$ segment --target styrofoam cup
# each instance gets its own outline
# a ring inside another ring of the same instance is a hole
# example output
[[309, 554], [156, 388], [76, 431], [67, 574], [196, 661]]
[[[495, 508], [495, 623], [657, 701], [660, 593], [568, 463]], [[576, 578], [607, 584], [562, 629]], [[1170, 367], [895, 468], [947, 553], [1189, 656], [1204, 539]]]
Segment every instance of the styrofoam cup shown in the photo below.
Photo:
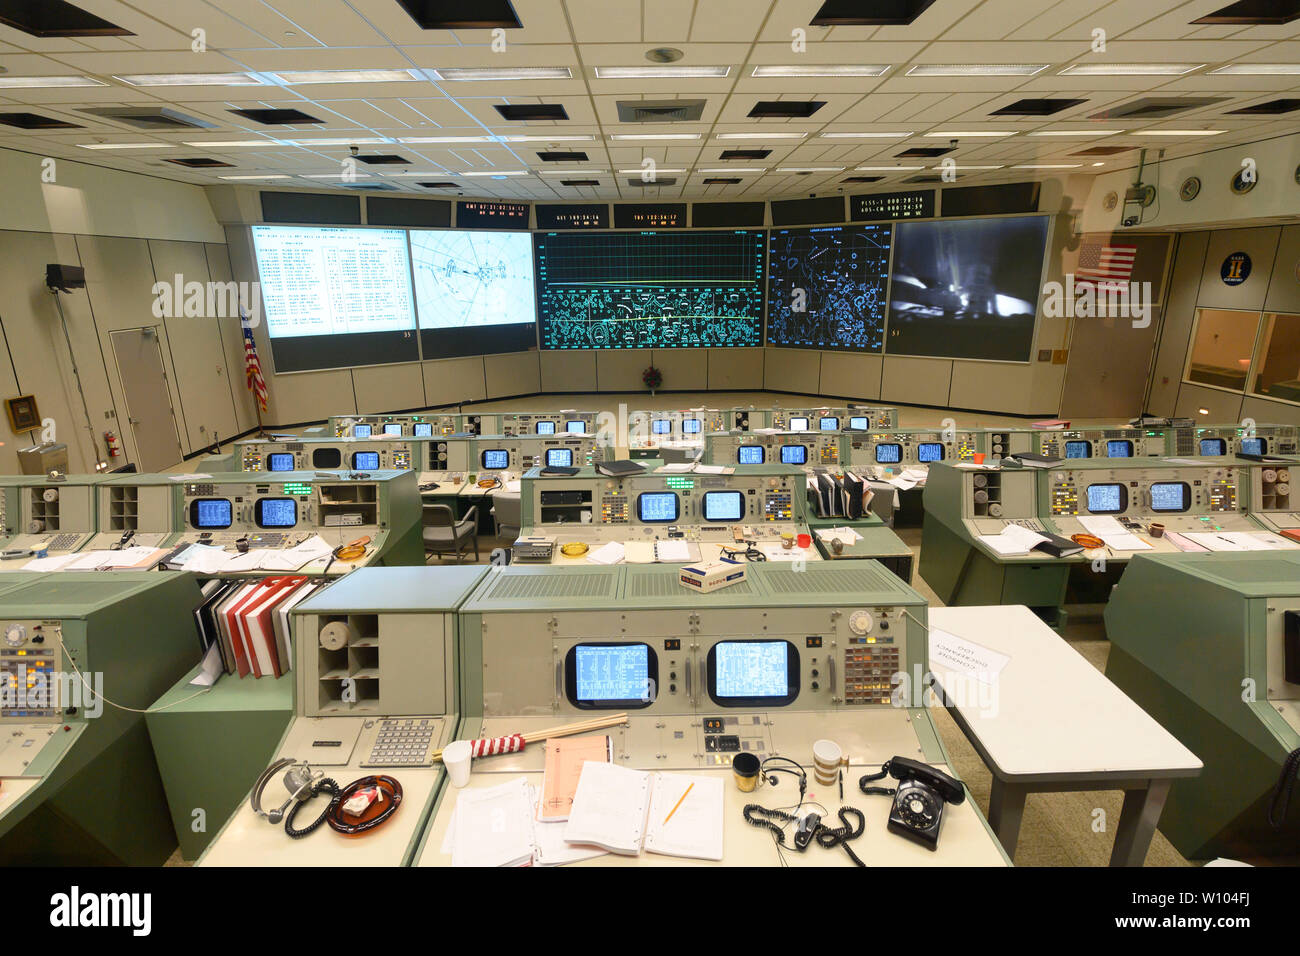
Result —
[[470, 742], [461, 740], [452, 742], [443, 748], [442, 761], [451, 785], [460, 788], [468, 784], [470, 777], [472, 761], [472, 748]]

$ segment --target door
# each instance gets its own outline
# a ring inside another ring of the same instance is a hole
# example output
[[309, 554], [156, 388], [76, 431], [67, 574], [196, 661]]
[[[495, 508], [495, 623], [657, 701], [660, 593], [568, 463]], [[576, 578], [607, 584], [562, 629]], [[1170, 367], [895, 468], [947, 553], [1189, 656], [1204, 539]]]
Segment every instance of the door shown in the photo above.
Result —
[[125, 395], [127, 422], [123, 427], [130, 427], [136, 450], [140, 471], [159, 472], [179, 463], [183, 456], [163, 362], [157, 327], [146, 327], [111, 333], [112, 348]]

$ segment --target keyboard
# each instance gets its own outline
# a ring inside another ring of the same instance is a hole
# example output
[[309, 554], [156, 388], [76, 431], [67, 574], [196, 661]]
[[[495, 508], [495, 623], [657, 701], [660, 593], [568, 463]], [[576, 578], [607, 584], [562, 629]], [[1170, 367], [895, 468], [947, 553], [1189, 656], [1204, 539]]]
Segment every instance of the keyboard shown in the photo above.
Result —
[[432, 765], [433, 735], [436, 724], [436, 718], [386, 718], [381, 721], [378, 735], [369, 755], [361, 764], [362, 767], [413, 767], [428, 766]]

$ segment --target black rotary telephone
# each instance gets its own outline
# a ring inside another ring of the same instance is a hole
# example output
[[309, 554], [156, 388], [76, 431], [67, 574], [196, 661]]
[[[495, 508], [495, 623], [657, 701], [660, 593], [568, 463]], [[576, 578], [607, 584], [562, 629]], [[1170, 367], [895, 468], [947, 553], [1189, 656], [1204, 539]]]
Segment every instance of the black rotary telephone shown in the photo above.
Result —
[[[894, 798], [887, 825], [889, 831], [918, 843], [932, 850], [936, 850], [945, 804], [961, 804], [965, 798], [965, 790], [960, 782], [926, 764], [896, 755], [883, 765], [880, 773], [860, 777], [859, 786], [863, 793], [892, 794]], [[896, 789], [868, 786], [871, 782], [882, 779], [887, 773], [900, 782]]]

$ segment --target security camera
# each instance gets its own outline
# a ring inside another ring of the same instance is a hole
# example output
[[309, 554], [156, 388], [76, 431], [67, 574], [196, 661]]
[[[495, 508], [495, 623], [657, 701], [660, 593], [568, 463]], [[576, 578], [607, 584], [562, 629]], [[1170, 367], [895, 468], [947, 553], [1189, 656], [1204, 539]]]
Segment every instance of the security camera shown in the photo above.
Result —
[[353, 145], [349, 147], [351, 155], [355, 157], [359, 155], [359, 146]]

